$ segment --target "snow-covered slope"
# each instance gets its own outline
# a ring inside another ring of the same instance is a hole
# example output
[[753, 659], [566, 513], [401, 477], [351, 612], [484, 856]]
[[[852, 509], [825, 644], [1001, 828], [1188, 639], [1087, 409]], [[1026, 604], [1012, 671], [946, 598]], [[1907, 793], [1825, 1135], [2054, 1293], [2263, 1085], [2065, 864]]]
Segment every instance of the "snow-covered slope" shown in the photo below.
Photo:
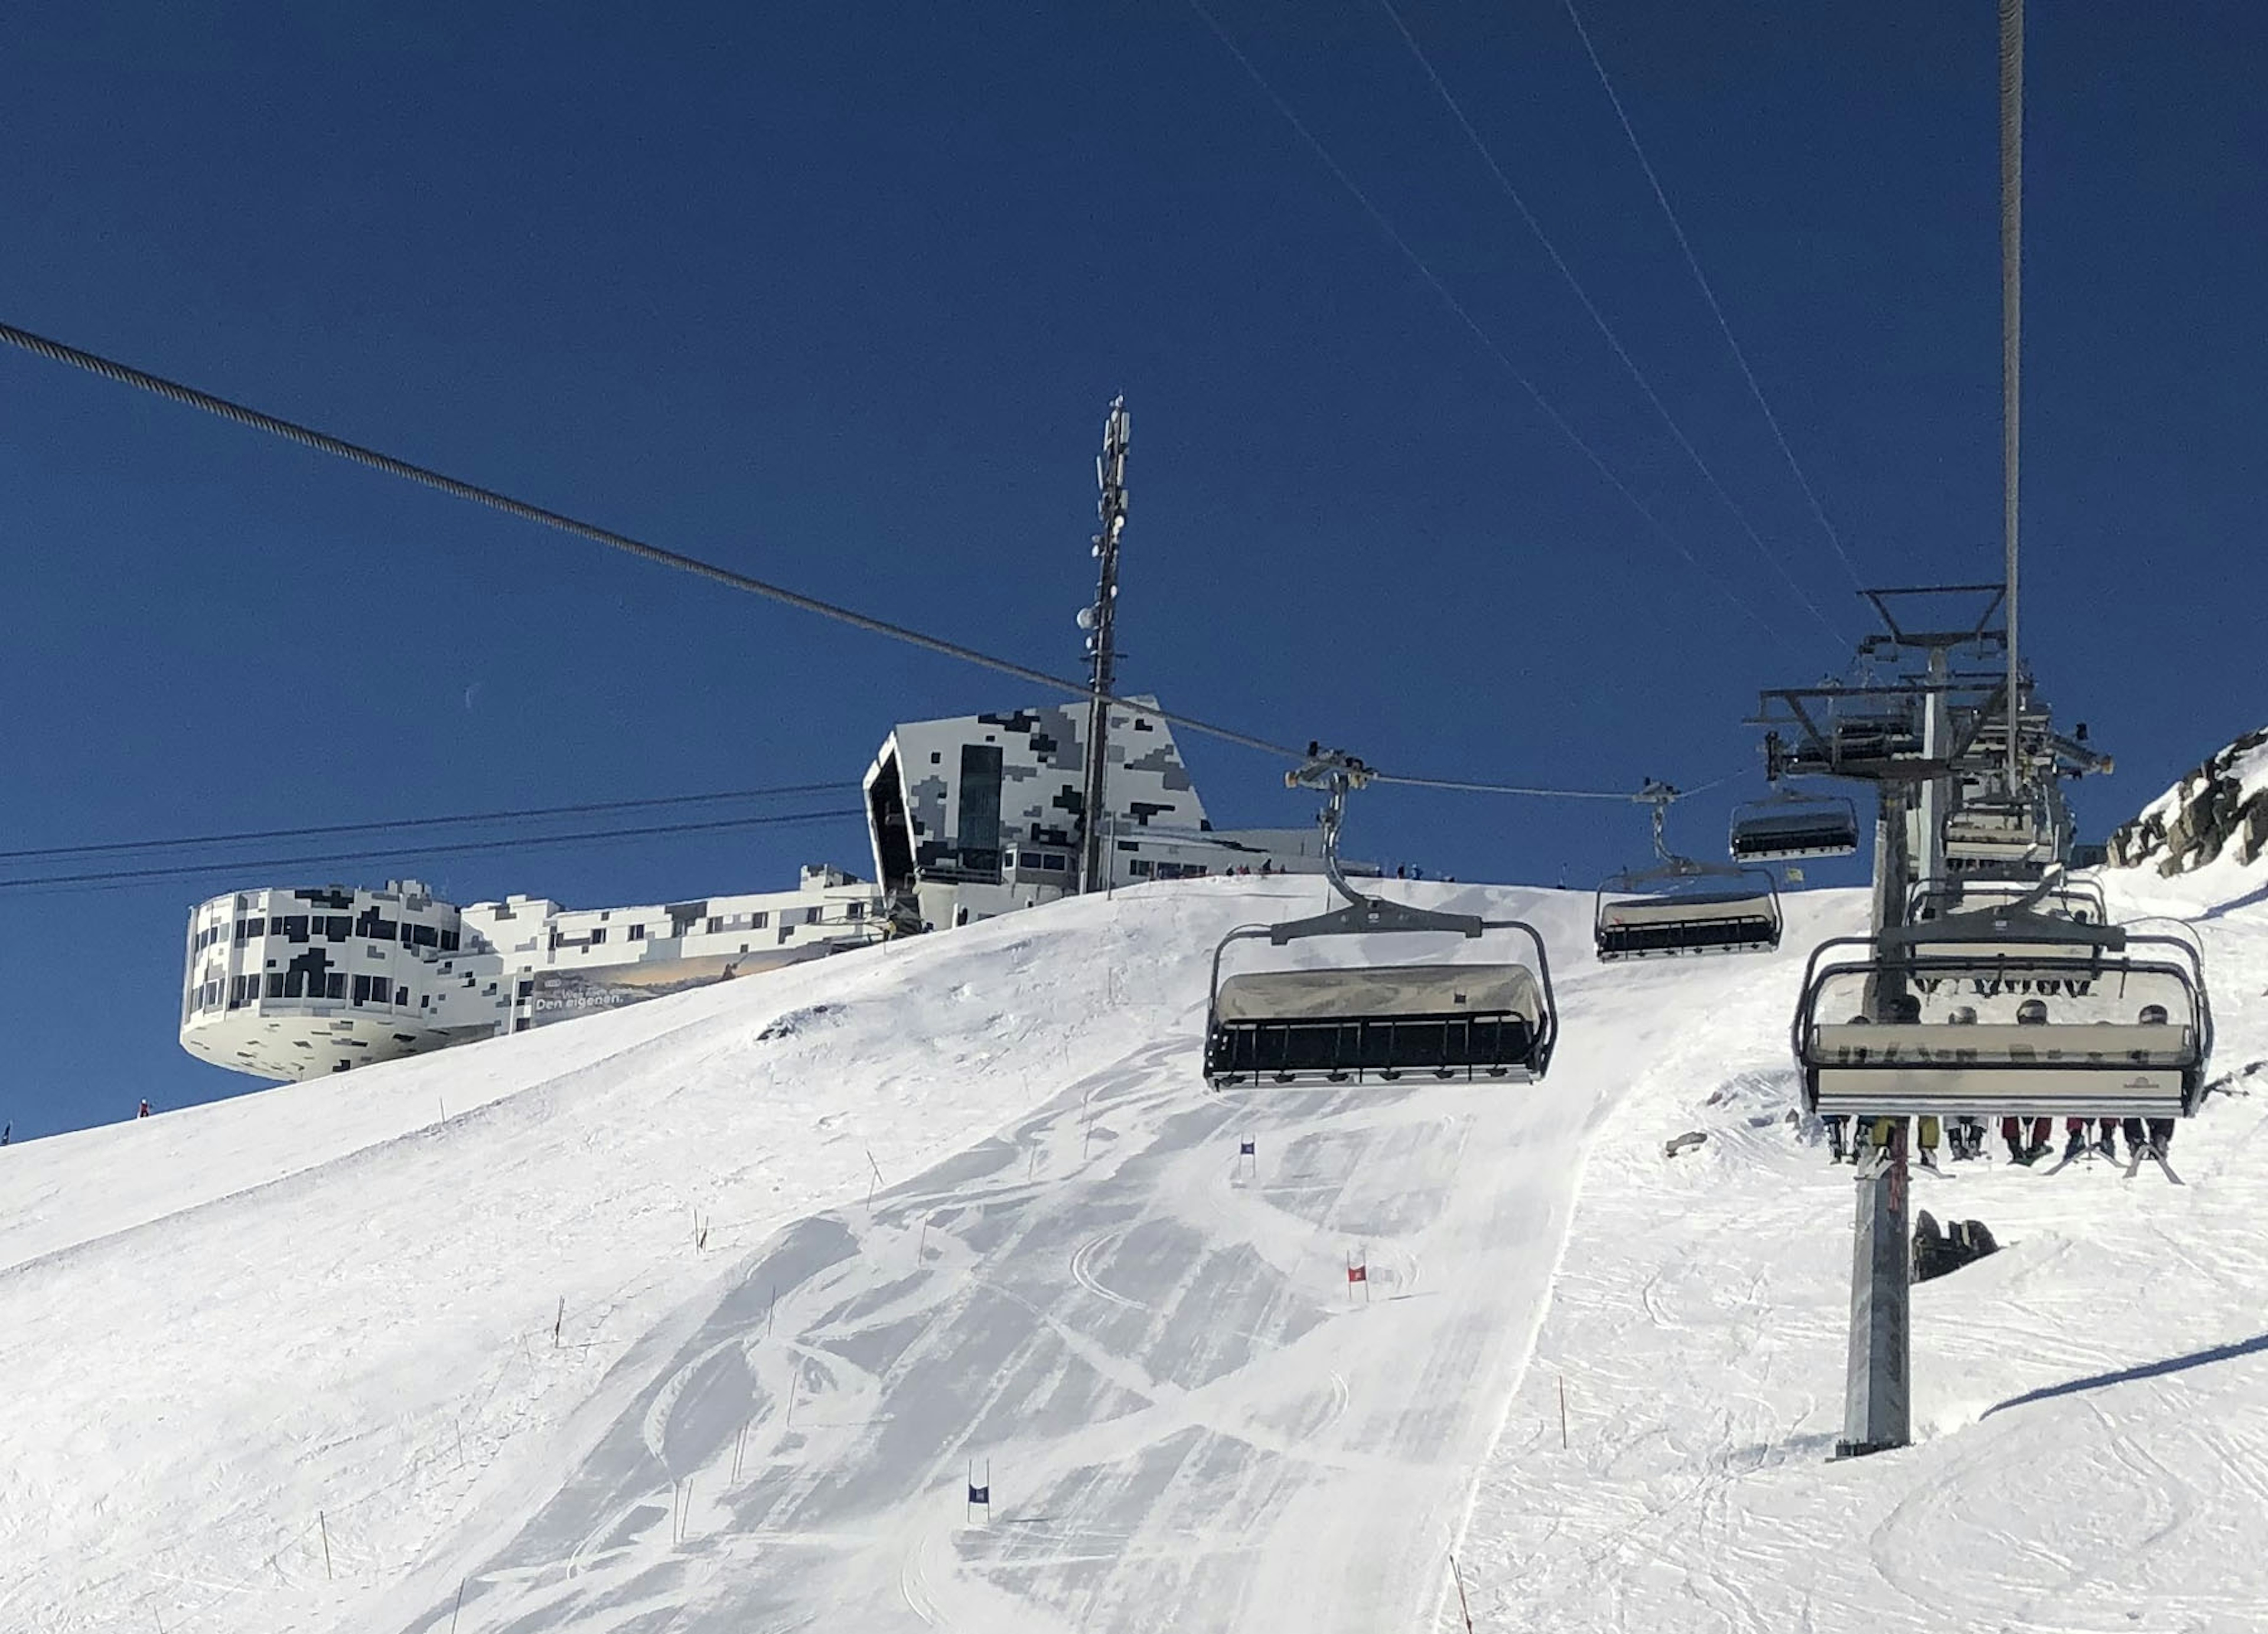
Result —
[[[1, 1627], [42, 1630], [1434, 1630], [1460, 1626], [1444, 1557], [1456, 1537], [1477, 1626], [1596, 1629], [2246, 1628], [2268, 1595], [2255, 1448], [2268, 1447], [2268, 1263], [2253, 1222], [2268, 1196], [2242, 1165], [2256, 1102], [2219, 1096], [2175, 1147], [2185, 1187], [2082, 1167], [1919, 1180], [1923, 1206], [1989, 1221], [2007, 1251], [1918, 1292], [1915, 1448], [1841, 1466], [1822, 1461], [1839, 1424], [1851, 1187], [1792, 1119], [1785, 1030], [1802, 952], [1864, 914], [1855, 892], [1795, 897], [1783, 954], [1601, 969], [1587, 957], [1587, 897], [1411, 885], [1412, 896], [1525, 912], [1558, 953], [1565, 1040], [1547, 1085], [1205, 1093], [1196, 1071], [1206, 960], [1222, 930], [1316, 907], [1314, 883], [1216, 880], [1075, 902], [476, 1048], [0, 1152]], [[2201, 917], [2229, 1070], [2268, 1055], [2252, 1002], [2268, 972], [2268, 917], [2154, 879], [2148, 909]], [[993, 1513], [967, 1524], [968, 1460], [990, 1461]], [[1349, 1299], [1348, 1256], [1367, 1261], [1370, 1299]], [[1690, 1128], [1711, 1140], [1671, 1160], [1660, 1143]]]

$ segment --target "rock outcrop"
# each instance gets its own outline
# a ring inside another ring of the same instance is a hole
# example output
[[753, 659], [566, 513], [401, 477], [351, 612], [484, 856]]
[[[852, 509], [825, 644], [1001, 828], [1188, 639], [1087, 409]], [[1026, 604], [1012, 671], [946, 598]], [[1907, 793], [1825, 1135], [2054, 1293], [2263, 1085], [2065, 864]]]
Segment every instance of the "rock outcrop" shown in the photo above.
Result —
[[2249, 865], [2268, 850], [2268, 728], [2246, 734], [2199, 765], [2131, 821], [2112, 831], [2107, 845], [2109, 862], [2122, 868], [2154, 865], [2160, 875], [2169, 877], [2203, 867], [2227, 853], [2240, 865]]

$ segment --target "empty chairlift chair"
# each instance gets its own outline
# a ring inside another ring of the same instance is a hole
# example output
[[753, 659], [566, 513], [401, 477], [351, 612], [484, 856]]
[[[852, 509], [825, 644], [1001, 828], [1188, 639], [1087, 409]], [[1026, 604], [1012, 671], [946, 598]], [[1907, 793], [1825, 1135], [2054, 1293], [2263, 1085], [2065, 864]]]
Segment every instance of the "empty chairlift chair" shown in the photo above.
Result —
[[1850, 799], [1785, 792], [1736, 808], [1729, 831], [1729, 852], [1734, 861], [1745, 864], [1845, 856], [1857, 852], [1859, 835], [1856, 807]]
[[1636, 799], [1653, 806], [1653, 831], [1657, 865], [1614, 875], [1599, 888], [1594, 917], [1594, 949], [1602, 963], [1643, 958], [1770, 951], [1778, 946], [1783, 924], [1776, 887], [1769, 870], [1698, 862], [1668, 851], [1664, 837], [1665, 812], [1678, 792], [1659, 783], [1649, 783]]
[[[1349, 887], [1336, 865], [1336, 833], [1345, 791], [1367, 778], [1326, 756], [1286, 779], [1330, 791], [1323, 821], [1326, 875], [1349, 905], [1310, 918], [1236, 928], [1221, 940], [1214, 954], [1204, 1064], [1209, 1086], [1394, 1081], [1409, 1075], [1443, 1080], [1522, 1082], [1543, 1078], [1556, 1041], [1557, 1019], [1545, 946], [1539, 933], [1526, 923], [1428, 910], [1364, 895]], [[1498, 931], [1513, 933], [1533, 952], [1527, 960], [1466, 963], [1360, 963], [1223, 974], [1224, 959], [1239, 942], [1263, 940], [1276, 949], [1309, 941], [1353, 947], [1351, 938], [1421, 933], [1473, 940]]]
[[1961, 912], [1869, 938], [1830, 938], [1812, 953], [1791, 1040], [1808, 1109], [1819, 1115], [2167, 1118], [2193, 1115], [2204, 1093], [2213, 1034], [2198, 949], [2177, 937], [2134, 935], [2119, 927], [2021, 909]]
[[2061, 860], [2057, 826], [2044, 802], [2036, 797], [1988, 795], [1968, 798], [1944, 818], [1943, 845], [1948, 867], [1955, 872], [2042, 871]]

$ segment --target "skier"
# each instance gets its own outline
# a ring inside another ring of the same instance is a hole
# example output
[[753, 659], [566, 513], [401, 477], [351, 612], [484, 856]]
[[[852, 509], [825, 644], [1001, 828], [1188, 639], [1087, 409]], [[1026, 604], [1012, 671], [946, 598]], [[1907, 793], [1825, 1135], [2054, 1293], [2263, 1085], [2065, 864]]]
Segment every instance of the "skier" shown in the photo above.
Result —
[[[2001, 1132], [2014, 1161], [2029, 1166], [2051, 1149], [2052, 1119], [2041, 1115], [2030, 1119], [2029, 1143], [2020, 1144], [2020, 1120], [2011, 1115], [2002, 1119]], [[2018, 1009], [2015, 1019], [2019, 1026], [2044, 1026], [2049, 1019], [2045, 1002], [2036, 997], [2024, 1000]]]
[[[1949, 1143], [1952, 1159], [1957, 1162], [1983, 1157], [1985, 1126], [1977, 1118], [1963, 1115], [1954, 1121]], [[1946, 1019], [1948, 1025], [1972, 1026], [1976, 1024], [1977, 1013], [1974, 1006], [1960, 1005], [1951, 1011]], [[1973, 1058], [1974, 1051], [1964, 1052], [1956, 1048], [1955, 1058]]]
[[[2175, 1120], [2171, 1118], [2151, 1118], [2146, 1121], [2148, 1155], [2161, 1161], [2169, 1151], [2175, 1127]], [[2163, 1026], [2169, 1023], [2169, 1012], [2163, 1005], [2151, 1004], [2144, 1006], [2139, 1013], [2138, 1023], [2146, 1026]], [[2132, 1124], [2129, 1121], [2129, 1145], [2132, 1145]]]
[[147, 1100], [144, 1099], [139, 1103], [139, 1107], [136, 1115], [137, 1119], [151, 1116], [151, 1106]]

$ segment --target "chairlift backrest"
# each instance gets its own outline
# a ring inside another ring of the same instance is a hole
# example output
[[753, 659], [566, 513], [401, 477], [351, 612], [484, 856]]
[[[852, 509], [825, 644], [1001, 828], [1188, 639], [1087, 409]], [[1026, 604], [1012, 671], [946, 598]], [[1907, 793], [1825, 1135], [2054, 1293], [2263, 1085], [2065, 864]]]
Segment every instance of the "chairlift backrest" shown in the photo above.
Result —
[[1867, 938], [1830, 938], [1812, 953], [1791, 1038], [1810, 1110], [1828, 1114], [1982, 1115], [2169, 1116], [2192, 1114], [2202, 1098], [2213, 1034], [2198, 950], [2185, 941], [2032, 913], [1962, 914]]

